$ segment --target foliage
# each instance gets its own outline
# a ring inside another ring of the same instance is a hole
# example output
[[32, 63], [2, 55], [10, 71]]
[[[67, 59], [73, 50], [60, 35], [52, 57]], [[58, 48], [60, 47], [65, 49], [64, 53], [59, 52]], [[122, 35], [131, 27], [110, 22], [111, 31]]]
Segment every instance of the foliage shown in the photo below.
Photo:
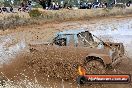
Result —
[[7, 7], [11, 5], [11, 2], [7, 0], [4, 0], [3, 4], [5, 5], [3, 6], [7, 6]]
[[115, 5], [114, 6], [114, 7], [121, 8], [125, 8], [126, 7], [125, 4], [117, 4]]
[[37, 17], [41, 16], [41, 12], [37, 9], [33, 9], [35, 10], [31, 10], [29, 13], [30, 17], [34, 17], [32, 18]]

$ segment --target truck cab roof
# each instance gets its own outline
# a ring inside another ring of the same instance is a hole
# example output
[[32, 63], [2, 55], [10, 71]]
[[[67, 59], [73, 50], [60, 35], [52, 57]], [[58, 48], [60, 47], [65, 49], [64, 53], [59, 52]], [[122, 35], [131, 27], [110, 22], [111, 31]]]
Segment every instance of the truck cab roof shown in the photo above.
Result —
[[82, 32], [87, 32], [85, 31], [89, 32], [87, 31], [89, 30], [82, 28], [78, 29], [75, 29], [67, 30], [60, 32], [57, 33], [57, 35], [76, 35]]

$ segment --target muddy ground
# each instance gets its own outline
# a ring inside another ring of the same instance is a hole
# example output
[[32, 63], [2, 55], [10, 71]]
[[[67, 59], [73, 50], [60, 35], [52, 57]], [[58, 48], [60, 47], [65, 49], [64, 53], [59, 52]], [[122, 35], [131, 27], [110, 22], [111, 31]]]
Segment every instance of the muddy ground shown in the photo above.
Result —
[[[5, 31], [1, 31], [0, 34], [0, 52], [1, 70], [7, 78], [12, 79], [10, 80], [16, 81], [22, 79], [26, 79], [24, 78], [26, 77], [21, 74], [27, 75], [29, 80], [33, 81], [35, 77], [36, 77], [39, 83], [45, 88], [45, 87], [62, 88], [111, 88], [130, 88], [132, 87], [132, 83], [128, 84], [94, 84], [90, 85], [78, 86], [75, 81], [75, 80], [77, 73], [76, 66], [74, 66], [75, 63], [82, 64], [80, 63], [80, 59], [75, 60], [76, 57], [79, 57], [79, 55], [75, 56], [72, 55], [73, 50], [69, 49], [69, 51], [64, 50], [65, 52], [63, 55], [60, 50], [60, 52], [54, 52], [57, 51], [51, 52], [45, 52], [47, 51], [39, 52], [34, 52], [30, 53], [28, 44], [41, 44], [45, 42], [50, 42], [53, 37], [54, 37], [55, 33], [59, 31], [72, 29], [74, 30], [77, 28], [85, 28], [105, 41], [119, 42], [123, 42], [126, 50], [126, 55], [128, 58], [124, 60], [120, 64], [116, 65], [113, 69], [109, 70], [108, 73], [117, 74], [132, 74], [132, 59], [131, 61], [132, 55], [131, 51], [132, 49], [132, 17], [125, 17], [119, 16], [117, 17], [111, 18], [107, 18], [103, 19], [103, 18], [89, 20], [83, 21], [77, 21], [71, 22], [73, 21], [58, 23], [58, 22], [47, 24], [39, 25], [34, 25], [27, 27], [20, 27], [16, 29], [10, 29]], [[61, 54], [64, 57], [68, 57], [68, 59], [64, 58], [66, 59], [61, 58]], [[53, 58], [55, 54], [56, 53], [57, 53], [56, 58]], [[72, 78], [74, 79], [67, 80], [68, 77]], [[69, 56], [73, 56], [74, 57], [69, 57]], [[41, 49], [43, 48], [38, 47]], [[53, 47], [51, 50], [52, 51]]]

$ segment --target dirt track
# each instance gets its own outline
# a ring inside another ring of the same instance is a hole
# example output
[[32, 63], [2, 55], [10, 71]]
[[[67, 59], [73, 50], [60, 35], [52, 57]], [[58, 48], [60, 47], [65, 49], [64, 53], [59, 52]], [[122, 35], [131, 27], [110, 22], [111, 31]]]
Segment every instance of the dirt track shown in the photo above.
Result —
[[[112, 37], [114, 36], [107, 36], [107, 38], [101, 35], [103, 34], [103, 33], [99, 31], [96, 32], [95, 30], [110, 30], [113, 32], [114, 30], [118, 35], [118, 31], [122, 30], [121, 28], [123, 27], [129, 30], [131, 35], [132, 25], [132, 18], [130, 17], [116, 17], [118, 18], [102, 19], [102, 18], [97, 20], [83, 21], [70, 22], [56, 23], [45, 24], [40, 26], [34, 26], [19, 28], [15, 30], [7, 30], [4, 32], [0, 32], [1, 36], [0, 40], [1, 42], [1, 55], [0, 60], [1, 58], [1, 63], [5, 63], [10, 62], [10, 59], [8, 58], [12, 58], [12, 63], [4, 66], [4, 70], [2, 69], [4, 73], [8, 78], [12, 78], [15, 75], [21, 73], [25, 73], [26, 75], [30, 75], [30, 78], [33, 78], [32, 74], [32, 70], [37, 70], [34, 72], [37, 72], [38, 70], [37, 77], [39, 82], [47, 82], [44, 84], [42, 83], [43, 85], [50, 86], [54, 87], [54, 85], [58, 86], [54, 88], [62, 88], [62, 86], [66, 87], [67, 88], [69, 87], [74, 88], [78, 86], [74, 83], [76, 82], [70, 82], [72, 81], [61, 83], [64, 82], [56, 79], [54, 81], [52, 78], [48, 78], [50, 80], [49, 81], [46, 81], [47, 77], [43, 77], [46, 75], [53, 75], [52, 71], [53, 70], [55, 71], [58, 68], [52, 69], [54, 66], [55, 63], [51, 62], [53, 61], [47, 61], [50, 59], [55, 60], [51, 57], [52, 58], [47, 57], [48, 59], [44, 61], [42, 60], [46, 57], [45, 55], [49, 55], [50, 56], [54, 53], [48, 54], [50, 53], [46, 54], [42, 56], [43, 53], [36, 52], [32, 54], [29, 53], [27, 44], [35, 44], [42, 43], [46, 41], [51, 41], [52, 38], [55, 33], [59, 31], [69, 29], [79, 28], [81, 27], [86, 28], [96, 34], [104, 40], [107, 41], [118, 41]], [[130, 68], [132, 65], [132, 61], [126, 60], [125, 60], [119, 65], [118, 65], [111, 71], [109, 72], [115, 73], [119, 73], [132, 74], [132, 69]], [[130, 88], [132, 87], [130, 84], [126, 85], [128, 84], [117, 85], [119, 84], [114, 85], [110, 84], [105, 85], [99, 84], [95, 84], [97, 85], [91, 85], [89, 86], [88, 85], [82, 87], [87, 88], [87, 86], [90, 87], [97, 88]], [[66, 67], [64, 68], [66, 69], [61, 68], [60, 67], [60, 72], [56, 72], [53, 74], [60, 74], [63, 76], [68, 76], [74, 72], [74, 69], [73, 69]], [[132, 40], [132, 36], [129, 35], [126, 40], [126, 41], [123, 40], [125, 44], [125, 46], [129, 46], [126, 51], [128, 52], [127, 55], [132, 59], [130, 50], [131, 51], [132, 50], [131, 46]], [[40, 65], [46, 65], [51, 68], [51, 70], [52, 68], [51, 72], [49, 68], [46, 69], [48, 70], [47, 72], [43, 72], [45, 68], [42, 68], [43, 71], [39, 72], [39, 71], [41, 67]], [[35, 63], [37, 65], [33, 68], [35, 69], [27, 68], [32, 64], [27, 62], [31, 62], [30, 61]], [[61, 62], [60, 64], [64, 65], [65, 64], [70, 64], [66, 62], [68, 61], [67, 60], [57, 61], [56, 59], [56, 62]], [[18, 79], [22, 77], [20, 76], [17, 77], [19, 78], [15, 78], [13, 79]], [[47, 63], [41, 64], [42, 61]], [[122, 35], [118, 37], [124, 37]], [[66, 72], [66, 71], [70, 73], [64, 73]], [[107, 31], [106, 32], [105, 34], [107, 35]], [[59, 56], [55, 56], [58, 57], [59, 59]], [[50, 65], [50, 66], [47, 65], [51, 64]], [[75, 71], [74, 75], [76, 73]], [[125, 27], [124, 25], [125, 23]], [[26, 56], [25, 54], [26, 52]], [[37, 57], [37, 61], [36, 59]]]

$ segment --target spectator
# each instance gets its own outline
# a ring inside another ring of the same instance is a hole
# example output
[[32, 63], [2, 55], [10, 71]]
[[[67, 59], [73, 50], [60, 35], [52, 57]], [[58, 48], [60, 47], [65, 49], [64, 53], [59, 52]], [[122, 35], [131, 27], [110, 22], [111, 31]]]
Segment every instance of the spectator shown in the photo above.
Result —
[[21, 6], [19, 6], [18, 11], [21, 11]]
[[127, 7], [131, 7], [130, 6], [132, 2], [130, 1], [129, 0], [126, 4]]
[[59, 6], [58, 1], [56, 5], [56, 10], [59, 10]]
[[108, 3], [104, 3], [105, 7], [107, 8], [108, 7]]
[[2, 13], [2, 8], [0, 6], [0, 13]]
[[[44, 8], [42, 9], [46, 9], [46, 2], [42, 0], [39, 0], [39, 4]], [[49, 7], [49, 6], [48, 5], [48, 7]]]
[[67, 9], [71, 10], [72, 9], [72, 5], [68, 6], [67, 5]]
[[25, 6], [24, 2], [22, 2], [21, 5], [22, 8], [26, 7]]
[[68, 8], [68, 3], [64, 3], [64, 7], [62, 8]]
[[14, 12], [13, 9], [12, 5], [11, 7], [10, 5], [10, 12]]
[[56, 7], [56, 5], [54, 1], [52, 3], [52, 9], [54, 10]]
[[28, 3], [28, 10], [30, 11], [32, 9], [32, 5], [30, 4], [33, 3], [29, 0]]
[[51, 5], [51, 0], [48, 0], [47, 5], [49, 8]]
[[2, 7], [2, 11], [5, 12], [9, 12], [6, 7]]
[[46, 3], [46, 10], [50, 9], [49, 8], [47, 2]]
[[25, 6], [24, 2], [21, 2], [20, 4], [20, 8], [19, 6], [18, 11], [24, 11]]

